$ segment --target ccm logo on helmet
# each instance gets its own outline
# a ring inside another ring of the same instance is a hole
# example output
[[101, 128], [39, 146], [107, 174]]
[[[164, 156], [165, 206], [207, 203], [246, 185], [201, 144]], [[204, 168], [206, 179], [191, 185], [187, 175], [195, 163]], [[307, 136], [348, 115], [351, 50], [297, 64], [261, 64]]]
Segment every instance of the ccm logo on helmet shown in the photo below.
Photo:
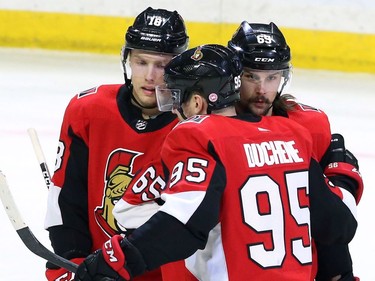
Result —
[[258, 58], [258, 57], [253, 60], [256, 62], [261, 62], [268, 63], [273, 62], [276, 60], [273, 58]]

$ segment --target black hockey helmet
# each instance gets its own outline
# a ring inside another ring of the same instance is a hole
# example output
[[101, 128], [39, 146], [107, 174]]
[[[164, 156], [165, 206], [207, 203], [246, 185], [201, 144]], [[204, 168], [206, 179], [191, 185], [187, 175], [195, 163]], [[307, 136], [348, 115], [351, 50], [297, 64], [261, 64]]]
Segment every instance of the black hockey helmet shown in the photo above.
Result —
[[171, 54], [176, 55], [181, 53], [187, 49], [189, 42], [184, 21], [177, 11], [171, 11], [163, 9], [154, 9], [149, 7], [139, 14], [135, 19], [133, 25], [128, 28], [125, 37], [125, 44], [122, 50], [122, 62], [125, 74], [125, 80], [126, 78], [126, 68], [125, 66], [129, 50], [134, 49], [139, 49], [153, 52]]
[[167, 85], [161, 85], [156, 88], [156, 93], [159, 109], [165, 111], [171, 110], [174, 108], [180, 108], [181, 104], [187, 100], [190, 94], [194, 91], [198, 92], [208, 101], [208, 111], [220, 109], [232, 105], [239, 100], [239, 90], [241, 82], [240, 76], [242, 72], [242, 65], [238, 55], [227, 47], [215, 44], [206, 44], [190, 49], [175, 57], [166, 65], [165, 69], [164, 80]]
[[248, 23], [247, 21], [243, 21], [233, 35], [231, 40], [228, 43], [228, 47], [238, 52], [242, 61], [244, 67], [260, 70], [281, 70], [290, 68], [291, 55], [290, 50], [282, 33], [276, 25], [272, 21], [270, 24]]

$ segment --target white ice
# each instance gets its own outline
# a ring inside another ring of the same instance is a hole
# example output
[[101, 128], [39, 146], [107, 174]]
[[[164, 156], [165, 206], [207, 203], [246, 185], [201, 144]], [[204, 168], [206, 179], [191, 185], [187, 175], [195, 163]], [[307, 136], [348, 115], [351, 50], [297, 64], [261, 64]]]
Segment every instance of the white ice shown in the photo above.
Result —
[[[50, 248], [48, 234], [43, 227], [46, 205], [47, 190], [27, 132], [28, 128], [36, 128], [50, 170], [53, 171], [57, 141], [64, 110], [71, 97], [78, 92], [100, 84], [123, 83], [123, 77], [118, 56], [101, 55], [20, 49], [0, 48], [0, 168], [6, 176], [14, 197], [24, 219], [41, 243]], [[374, 208], [375, 190], [372, 185], [375, 180], [374, 166], [375, 160], [375, 109], [375, 74], [348, 73], [294, 69], [293, 80], [289, 92], [298, 97], [299, 101], [323, 109], [330, 117], [332, 131], [342, 133], [345, 137], [347, 147], [357, 156], [365, 184], [365, 190], [358, 209], [359, 226], [355, 237], [350, 245], [354, 266], [354, 273], [364, 281], [374, 280], [372, 268], [373, 264], [372, 255], [375, 251], [375, 243], [372, 237]], [[0, 248], [0, 280], [45, 280], [44, 275], [45, 261], [32, 253], [26, 248], [14, 230], [4, 210], [0, 206], [0, 225], [1, 229]]]

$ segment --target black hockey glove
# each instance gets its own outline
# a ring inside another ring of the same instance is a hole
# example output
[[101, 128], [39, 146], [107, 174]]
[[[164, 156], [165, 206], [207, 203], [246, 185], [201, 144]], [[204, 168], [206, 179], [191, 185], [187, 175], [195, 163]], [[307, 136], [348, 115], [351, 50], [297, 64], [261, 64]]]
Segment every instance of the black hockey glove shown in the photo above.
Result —
[[116, 235], [106, 242], [103, 245], [102, 249], [96, 251], [92, 254], [87, 257], [79, 266], [75, 275], [75, 281], [127, 281], [132, 279], [131, 275], [127, 266], [127, 260], [124, 252], [119, 242], [123, 241], [123, 237], [119, 235]]
[[[58, 267], [48, 262], [49, 265], [54, 268], [47, 268], [45, 274], [46, 277], [48, 281], [53, 281], [64, 280], [69, 281], [74, 280], [74, 273], [71, 272], [66, 269]], [[79, 265], [82, 261], [83, 263], [84, 258], [74, 258], [69, 260]]]
[[359, 278], [354, 277], [352, 272], [348, 272], [350, 273], [347, 273], [343, 275], [342, 275], [340, 279], [337, 280], [339, 281], [354, 281], [358, 280], [359, 281]]
[[324, 167], [323, 166], [325, 175], [329, 178], [332, 183], [351, 192], [355, 198], [357, 203], [358, 204], [362, 195], [363, 189], [363, 182], [359, 169], [358, 162], [356, 158], [350, 151], [346, 149], [343, 136], [339, 134], [332, 134], [330, 147], [326, 153], [324, 162], [328, 164]]

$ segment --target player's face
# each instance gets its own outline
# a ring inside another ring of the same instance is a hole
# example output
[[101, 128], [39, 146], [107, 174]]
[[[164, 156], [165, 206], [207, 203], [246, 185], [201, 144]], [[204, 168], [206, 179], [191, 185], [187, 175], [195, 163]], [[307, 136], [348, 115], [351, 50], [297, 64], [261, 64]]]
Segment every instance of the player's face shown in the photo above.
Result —
[[241, 84], [240, 93], [241, 99], [240, 106], [243, 111], [251, 112], [257, 115], [272, 115], [272, 110], [271, 106], [277, 94], [278, 89], [280, 85], [282, 77], [282, 71], [276, 70], [272, 70], [262, 71], [250, 69], [245, 67], [243, 73], [241, 80]]
[[168, 62], [172, 59], [173, 55], [163, 54], [159, 54], [151, 52], [140, 50], [132, 50], [129, 59], [129, 63], [131, 70], [131, 76], [133, 87], [133, 95], [142, 106], [147, 107], [156, 107], [155, 86], [163, 83], [164, 68]]

